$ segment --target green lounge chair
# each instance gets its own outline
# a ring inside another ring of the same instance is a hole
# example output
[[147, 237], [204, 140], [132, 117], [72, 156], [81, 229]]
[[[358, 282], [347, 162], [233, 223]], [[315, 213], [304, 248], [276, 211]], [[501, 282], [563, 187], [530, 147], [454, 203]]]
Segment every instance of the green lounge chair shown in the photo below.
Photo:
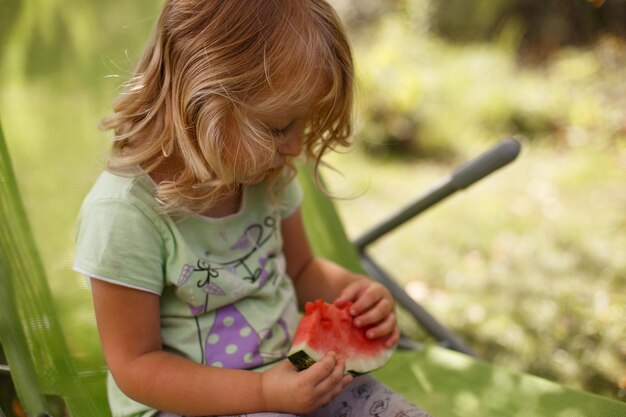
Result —
[[[107, 403], [105, 382], [106, 370], [103, 362], [95, 369], [80, 369], [68, 346], [40, 259], [26, 216], [12, 168], [4, 136], [0, 127], [0, 343], [8, 364], [8, 368], [22, 406], [28, 416], [61, 416], [63, 404], [58, 400], [62, 399], [72, 417], [101, 417], [110, 416]], [[5, 409], [4, 413], [9, 415], [9, 411]]]
[[[66, 340], [29, 227], [16, 183], [4, 138], [0, 128], [0, 342], [9, 365], [0, 366], [0, 372], [9, 372], [21, 404], [28, 416], [61, 416], [65, 408], [71, 417], [110, 417], [105, 395], [105, 371], [102, 360], [88, 369], [79, 366]], [[376, 372], [377, 376], [437, 417], [507, 416], [570, 417], [626, 417], [626, 404], [571, 389], [542, 379], [501, 369], [473, 358], [467, 347], [437, 323], [428, 323], [430, 316], [417, 312], [429, 332], [441, 335], [442, 343], [462, 353], [439, 346], [425, 346], [415, 350], [399, 350], [387, 366]], [[306, 194], [304, 212], [316, 251], [351, 268], [361, 269], [360, 254], [347, 239], [332, 203], [319, 192], [305, 172], [301, 177]], [[394, 226], [392, 221], [376, 231], [373, 235]], [[404, 215], [422, 208], [412, 206]], [[362, 240], [363, 247], [375, 235]]]

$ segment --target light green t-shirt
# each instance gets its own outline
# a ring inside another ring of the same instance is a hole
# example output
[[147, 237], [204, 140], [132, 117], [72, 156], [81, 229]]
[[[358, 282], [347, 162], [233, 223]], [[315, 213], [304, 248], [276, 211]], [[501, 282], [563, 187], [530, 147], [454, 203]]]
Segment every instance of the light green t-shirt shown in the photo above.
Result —
[[[276, 203], [271, 204], [265, 184], [244, 187], [241, 209], [236, 213], [222, 218], [209, 218], [194, 214], [171, 216], [160, 213], [155, 197], [155, 183], [146, 175], [134, 179], [103, 172], [84, 202], [78, 219], [75, 270], [87, 276], [154, 293], [161, 297], [161, 333], [164, 349], [203, 364], [228, 368], [255, 369], [284, 358], [289, 348], [298, 321], [297, 302], [291, 279], [286, 274], [286, 264], [282, 249], [281, 221], [291, 215], [300, 204], [302, 192], [295, 180], [285, 189]], [[109, 375], [109, 400], [114, 416], [150, 415], [150, 408], [129, 399], [118, 388]]]

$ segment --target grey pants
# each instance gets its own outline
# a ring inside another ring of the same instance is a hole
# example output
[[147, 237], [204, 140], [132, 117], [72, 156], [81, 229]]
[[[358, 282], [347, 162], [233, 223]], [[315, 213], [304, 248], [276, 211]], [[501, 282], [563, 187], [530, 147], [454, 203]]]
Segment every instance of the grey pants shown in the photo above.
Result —
[[[399, 394], [392, 391], [386, 386], [377, 380], [367, 375], [362, 375], [357, 377], [337, 396], [326, 405], [302, 417], [422, 417], [430, 417], [430, 415], [413, 404], [408, 402]], [[298, 417], [291, 414], [271, 413], [257, 413], [248, 415], [232, 416], [228, 417]], [[155, 417], [182, 417], [177, 415], [160, 412]]]

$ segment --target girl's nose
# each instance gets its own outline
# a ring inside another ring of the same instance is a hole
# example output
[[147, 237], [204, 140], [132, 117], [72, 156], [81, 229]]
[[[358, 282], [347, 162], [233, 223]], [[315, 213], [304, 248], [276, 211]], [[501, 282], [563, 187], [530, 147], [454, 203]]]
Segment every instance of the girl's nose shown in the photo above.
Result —
[[303, 139], [302, 134], [293, 134], [288, 136], [285, 141], [281, 144], [278, 151], [280, 155], [287, 156], [294, 156], [292, 157], [298, 156], [301, 152]]

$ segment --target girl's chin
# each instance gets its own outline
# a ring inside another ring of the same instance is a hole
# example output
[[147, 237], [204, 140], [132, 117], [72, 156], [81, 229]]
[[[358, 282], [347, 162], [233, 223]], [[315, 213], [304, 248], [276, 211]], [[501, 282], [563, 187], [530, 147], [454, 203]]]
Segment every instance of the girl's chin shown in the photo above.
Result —
[[253, 185], [258, 184], [268, 179], [275, 177], [280, 174], [280, 173], [285, 167], [285, 165], [278, 165], [278, 166], [267, 168], [263, 170], [256, 174], [251, 175], [242, 181], [242, 184], [247, 185]]

